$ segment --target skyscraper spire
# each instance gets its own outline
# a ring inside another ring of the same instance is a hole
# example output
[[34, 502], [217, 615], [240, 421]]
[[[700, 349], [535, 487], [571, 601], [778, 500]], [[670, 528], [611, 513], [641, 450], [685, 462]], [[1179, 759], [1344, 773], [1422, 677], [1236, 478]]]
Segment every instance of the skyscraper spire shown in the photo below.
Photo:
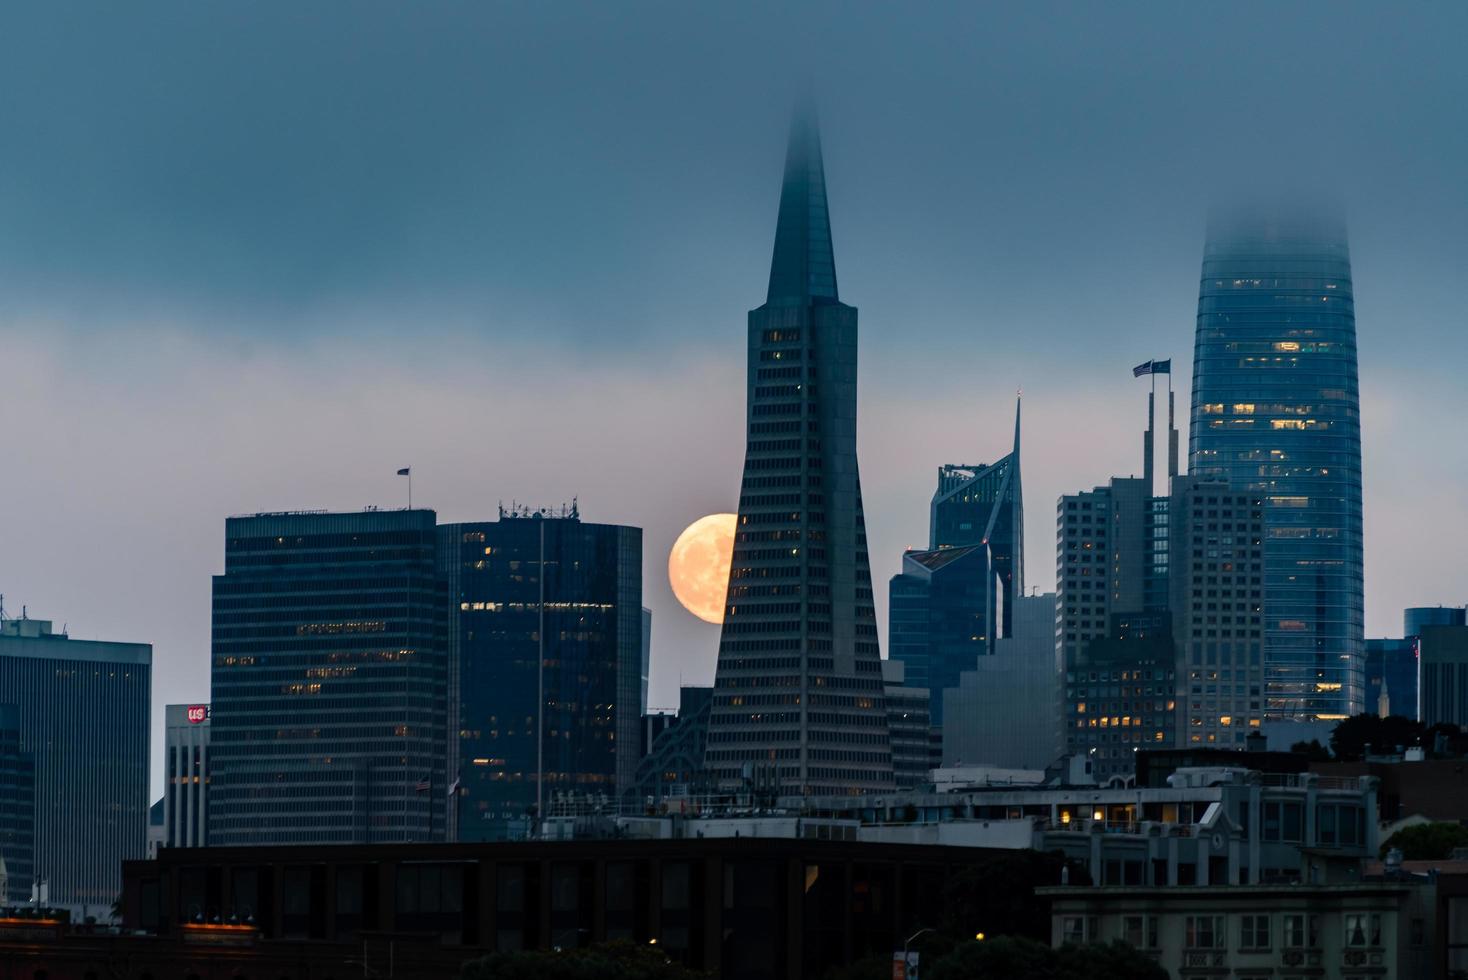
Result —
[[1012, 453], [1017, 465], [1020, 455], [1021, 413], [1022, 403], [1022, 390], [1018, 390], [1016, 397], [1016, 406], [1014, 432]]
[[838, 295], [819, 130], [813, 108], [807, 104], [797, 109], [791, 125], [767, 298], [769, 305], [798, 305], [838, 301]]

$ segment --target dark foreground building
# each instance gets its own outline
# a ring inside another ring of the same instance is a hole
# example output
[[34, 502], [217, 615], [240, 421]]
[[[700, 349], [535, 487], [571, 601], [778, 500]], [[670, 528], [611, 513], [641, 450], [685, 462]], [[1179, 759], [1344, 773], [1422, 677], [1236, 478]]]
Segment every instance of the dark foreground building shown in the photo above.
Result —
[[[398, 980], [453, 977], [457, 964], [490, 951], [582, 946], [614, 939], [656, 943], [672, 958], [731, 980], [818, 977], [833, 967], [871, 956], [889, 957], [912, 931], [942, 919], [944, 887], [952, 876], [993, 852], [978, 848], [803, 839], [696, 839], [472, 844], [346, 846], [308, 851], [291, 848], [165, 849], [154, 862], [129, 862], [124, 869], [125, 928], [151, 934], [131, 955], [132, 976], [184, 977], [186, 964], [201, 976], [339, 980], [364, 974], [387, 976], [390, 941]], [[51, 980], [83, 976], [83, 967], [72, 974], [52, 972]]]
[[1268, 720], [1339, 720], [1363, 710], [1364, 690], [1362, 482], [1356, 336], [1350, 259], [1344, 223], [1335, 215], [1298, 210], [1246, 209], [1216, 216], [1211, 224], [1202, 264], [1193, 370], [1190, 470], [1194, 476], [1217, 480], [1263, 499], [1269, 545], [1265, 571], [1265, 715]]
[[459, 705], [449, 767], [457, 840], [501, 840], [526, 837], [534, 808], [570, 798], [613, 798], [632, 785], [639, 760], [640, 687], [644, 623], [641, 592], [642, 529], [582, 522], [574, 506], [563, 513], [502, 511], [499, 521], [441, 525], [439, 555], [451, 602], [452, 700]]
[[820, 139], [813, 120], [802, 114], [791, 130], [766, 303], [748, 314], [747, 443], [729, 588], [717, 663], [706, 755], [707, 766], [722, 789], [741, 789], [751, 778], [791, 795], [878, 791], [893, 788], [893, 771], [856, 450], [857, 408], [857, 309], [839, 301]]
[[427, 510], [337, 514], [298, 512], [231, 518], [226, 523], [225, 571], [213, 581], [211, 736], [208, 841], [218, 844], [281, 843], [304, 844], [442, 839], [445, 833], [448, 602], [435, 566], [435, 513]]

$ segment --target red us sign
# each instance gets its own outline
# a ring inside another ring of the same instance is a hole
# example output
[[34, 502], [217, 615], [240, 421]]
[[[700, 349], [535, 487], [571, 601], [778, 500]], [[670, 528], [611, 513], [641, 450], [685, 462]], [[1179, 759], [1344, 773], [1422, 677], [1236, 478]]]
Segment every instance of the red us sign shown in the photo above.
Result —
[[193, 724], [199, 724], [208, 719], [210, 710], [208, 705], [192, 705], [187, 708], [186, 716], [189, 722]]

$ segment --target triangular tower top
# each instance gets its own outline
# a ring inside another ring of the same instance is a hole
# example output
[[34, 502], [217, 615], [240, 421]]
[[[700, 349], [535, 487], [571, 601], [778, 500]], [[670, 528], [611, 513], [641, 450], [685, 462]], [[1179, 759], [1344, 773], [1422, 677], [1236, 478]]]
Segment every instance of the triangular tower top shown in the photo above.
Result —
[[820, 136], [813, 109], [806, 107], [797, 111], [791, 126], [767, 299], [767, 304], [783, 306], [839, 301], [830, 228]]

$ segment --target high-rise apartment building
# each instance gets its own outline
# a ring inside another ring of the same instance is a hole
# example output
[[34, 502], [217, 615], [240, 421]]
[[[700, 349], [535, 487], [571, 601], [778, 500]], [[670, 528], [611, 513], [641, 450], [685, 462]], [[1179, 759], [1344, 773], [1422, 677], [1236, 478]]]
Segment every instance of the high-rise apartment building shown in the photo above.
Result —
[[439, 555], [452, 607], [451, 644], [458, 712], [453, 724], [458, 736], [449, 753], [458, 840], [492, 840], [524, 836], [537, 809], [544, 814], [557, 799], [614, 799], [633, 785], [640, 754], [641, 680], [647, 614], [642, 606], [642, 534], [640, 528], [582, 522], [575, 507], [562, 511], [502, 511], [498, 521], [441, 525]]
[[152, 650], [149, 645], [78, 640], [53, 631], [49, 620], [0, 620], [0, 698], [14, 707], [19, 752], [30, 755], [34, 768], [34, 847], [30, 873], [48, 884], [49, 905], [71, 909], [75, 914], [107, 918], [121, 887], [121, 861], [145, 855], [148, 804], [149, 724]]
[[814, 121], [802, 115], [792, 125], [766, 303], [748, 315], [747, 444], [730, 581], [717, 665], [706, 758], [714, 779], [724, 788], [738, 788], [753, 780], [788, 794], [835, 794], [885, 790], [893, 787], [893, 769], [856, 452], [857, 310], [839, 301], [820, 140]]
[[292, 512], [232, 518], [226, 522], [225, 571], [213, 580], [212, 673], [207, 837], [210, 844], [379, 842], [441, 839], [445, 836], [448, 600], [437, 573], [435, 514], [427, 510], [349, 513]]
[[1265, 576], [1265, 714], [1271, 719], [1336, 720], [1363, 708], [1362, 486], [1356, 340], [1350, 259], [1344, 223], [1329, 213], [1294, 208], [1244, 209], [1216, 216], [1210, 225], [1202, 265], [1193, 371], [1190, 470], [1196, 476], [1220, 481], [1263, 500], [1269, 545]]
[[0, 904], [22, 903], [28, 899], [31, 881], [34, 847], [35, 802], [35, 772], [33, 756], [21, 748], [21, 737], [18, 707], [11, 704], [0, 704], [0, 865], [4, 866], [0, 874]]
[[210, 764], [209, 740], [210, 728], [210, 706], [206, 704], [182, 704], [165, 706], [164, 776], [165, 780], [163, 836], [160, 845], [171, 847], [198, 847], [207, 845], [207, 806]]

